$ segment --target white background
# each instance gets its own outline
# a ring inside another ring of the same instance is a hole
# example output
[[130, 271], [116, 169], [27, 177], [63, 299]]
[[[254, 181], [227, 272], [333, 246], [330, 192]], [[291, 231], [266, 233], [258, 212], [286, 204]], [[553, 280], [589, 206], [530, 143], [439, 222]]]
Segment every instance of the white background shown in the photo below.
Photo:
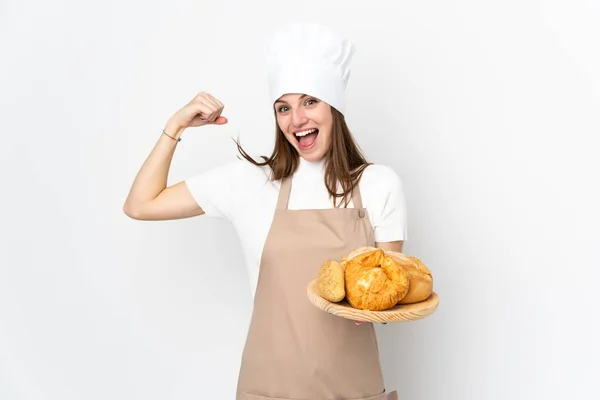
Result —
[[[225, 102], [229, 125], [187, 131], [174, 157], [169, 184], [236, 157], [232, 139], [238, 135], [253, 156], [269, 153], [275, 125], [268, 103], [262, 56], [263, 34], [288, 21], [324, 22], [352, 38], [358, 47], [348, 91], [348, 123], [370, 160], [392, 166], [404, 180], [409, 211], [409, 237], [404, 252], [421, 257], [432, 270], [441, 302], [435, 315], [415, 323], [377, 325], [388, 389], [399, 389], [401, 399], [600, 399], [599, 299], [600, 235], [598, 138], [600, 134], [600, 4], [595, 1], [299, 1], [52, 1], [1, 1], [0, 8], [1, 185], [0, 298], [0, 400], [136, 400], [233, 399], [250, 310], [251, 296], [238, 239], [229, 224], [202, 218], [164, 222], [140, 222], [126, 218], [121, 208], [134, 177], [169, 117], [199, 91], [206, 90]], [[223, 284], [237, 288], [221, 293]]]

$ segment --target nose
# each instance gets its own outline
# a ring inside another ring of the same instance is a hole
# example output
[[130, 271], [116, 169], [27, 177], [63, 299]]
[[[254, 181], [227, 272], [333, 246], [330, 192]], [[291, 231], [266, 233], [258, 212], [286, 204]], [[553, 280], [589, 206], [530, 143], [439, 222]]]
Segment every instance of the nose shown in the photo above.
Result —
[[293, 110], [292, 113], [292, 124], [296, 127], [301, 127], [308, 122], [308, 119], [303, 109], [299, 108], [300, 109]]

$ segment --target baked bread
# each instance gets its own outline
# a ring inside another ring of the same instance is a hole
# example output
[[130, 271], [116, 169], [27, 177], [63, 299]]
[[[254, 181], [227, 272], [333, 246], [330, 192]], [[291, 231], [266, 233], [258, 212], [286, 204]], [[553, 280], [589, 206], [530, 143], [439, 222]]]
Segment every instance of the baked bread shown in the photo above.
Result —
[[409, 280], [407, 274], [393, 258], [387, 256], [382, 249], [372, 248], [363, 248], [348, 255], [343, 262], [345, 266], [345, 281], [346, 297], [351, 306], [358, 309], [374, 311], [386, 310], [396, 305], [407, 293], [409, 289]]
[[328, 260], [322, 264], [318, 274], [318, 289], [322, 297], [331, 302], [338, 302], [344, 299], [346, 295], [344, 273], [344, 267], [339, 263], [332, 260]]
[[410, 281], [408, 293], [403, 298], [399, 300], [398, 304], [407, 304], [414, 303], [426, 300], [433, 293], [433, 278], [431, 272], [419, 258], [412, 256], [408, 256], [402, 253], [388, 251], [386, 254], [397, 262], [406, 272]]
[[407, 294], [409, 290], [410, 281], [408, 275], [394, 259], [386, 255], [383, 259], [381, 264], [381, 268], [386, 274], [392, 283], [395, 288], [397, 292], [397, 302], [400, 302]]
[[350, 253], [344, 257], [340, 261], [342, 265], [346, 263], [347, 261], [359, 256], [363, 255], [365, 253], [372, 252], [378, 250], [378, 248], [367, 246], [363, 246], [365, 247], [360, 247], [354, 250]]
[[340, 262], [329, 260], [322, 264], [318, 276], [318, 290], [323, 298], [332, 302], [337, 302], [346, 299], [353, 308], [374, 311], [386, 310], [398, 304], [410, 304], [426, 300], [433, 293], [433, 280], [431, 272], [420, 259], [397, 252], [389, 251], [369, 246], [365, 246], [356, 249], [341, 259]]

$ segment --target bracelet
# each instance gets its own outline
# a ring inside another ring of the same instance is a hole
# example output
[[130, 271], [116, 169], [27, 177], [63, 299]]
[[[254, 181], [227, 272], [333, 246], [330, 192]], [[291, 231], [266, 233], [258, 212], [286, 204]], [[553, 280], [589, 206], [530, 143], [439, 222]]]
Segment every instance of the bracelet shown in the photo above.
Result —
[[181, 141], [181, 137], [177, 138], [175, 138], [166, 133], [164, 129], [163, 128], [162, 134], [163, 134], [175, 141], [179, 142]]

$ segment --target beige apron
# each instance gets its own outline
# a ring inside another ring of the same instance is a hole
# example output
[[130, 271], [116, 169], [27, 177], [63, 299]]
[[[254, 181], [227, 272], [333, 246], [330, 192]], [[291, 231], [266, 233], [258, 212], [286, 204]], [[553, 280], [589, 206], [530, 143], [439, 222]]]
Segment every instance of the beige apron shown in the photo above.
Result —
[[321, 264], [328, 259], [340, 259], [355, 248], [368, 245], [374, 246], [373, 229], [363, 207], [358, 184], [353, 194], [354, 208], [343, 208], [300, 210], [288, 210], [287, 206], [292, 182], [291, 178], [285, 178], [282, 182], [274, 217], [263, 251], [251, 322], [242, 357], [236, 400], [351, 400], [374, 400], [397, 399], [397, 392], [386, 394], [380, 364], [377, 341], [373, 324], [368, 322], [358, 326], [352, 321], [331, 315], [318, 309], [309, 302], [306, 292], [307, 283], [316, 277]]

